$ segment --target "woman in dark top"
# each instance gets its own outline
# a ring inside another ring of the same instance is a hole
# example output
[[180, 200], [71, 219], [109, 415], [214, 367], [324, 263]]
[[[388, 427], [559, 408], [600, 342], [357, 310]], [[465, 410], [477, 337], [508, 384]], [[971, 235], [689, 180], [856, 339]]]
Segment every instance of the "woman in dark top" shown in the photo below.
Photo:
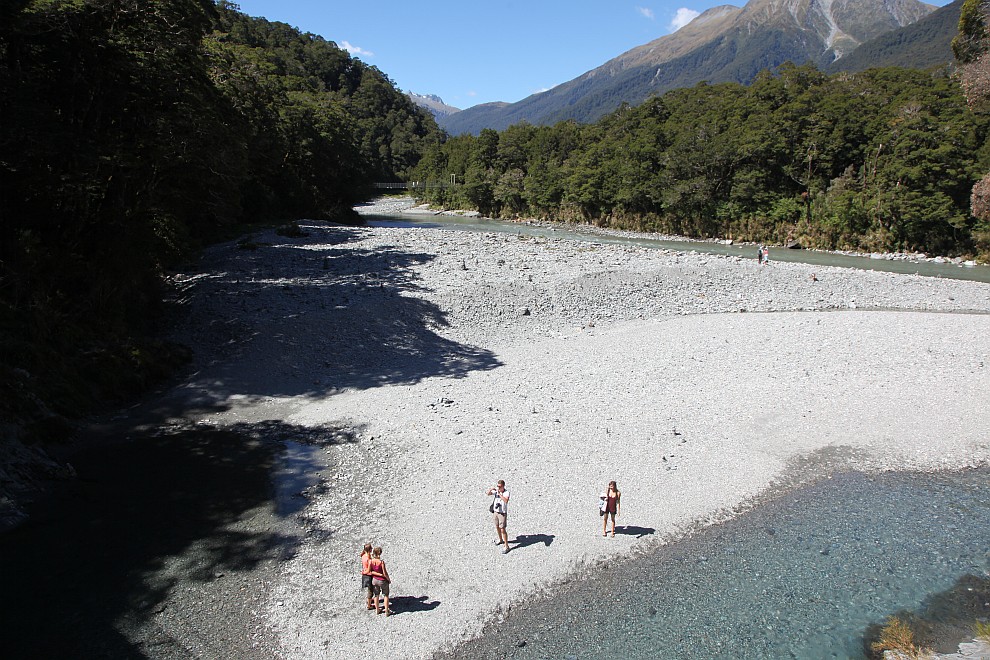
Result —
[[608, 486], [603, 496], [605, 503], [603, 522], [603, 536], [607, 536], [607, 526], [611, 516], [612, 534], [613, 539], [615, 535], [615, 518], [619, 514], [621, 493], [618, 489], [615, 480], [609, 482]]
[[365, 592], [367, 610], [372, 610], [373, 606], [372, 602], [373, 598], [372, 575], [370, 569], [370, 564], [372, 552], [372, 545], [369, 543], [364, 546], [360, 556], [362, 564], [361, 583], [362, 590]]

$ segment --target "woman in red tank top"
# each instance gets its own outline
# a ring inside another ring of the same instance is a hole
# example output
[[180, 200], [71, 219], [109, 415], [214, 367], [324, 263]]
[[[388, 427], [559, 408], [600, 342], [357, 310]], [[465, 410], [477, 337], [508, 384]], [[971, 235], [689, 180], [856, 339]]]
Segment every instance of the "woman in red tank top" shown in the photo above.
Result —
[[616, 481], [609, 481], [607, 489], [603, 495], [605, 502], [603, 521], [603, 536], [607, 536], [607, 527], [610, 516], [611, 522], [612, 527], [611, 531], [613, 539], [615, 535], [615, 518], [619, 514], [621, 494], [617, 487]]
[[379, 606], [379, 597], [381, 596], [384, 601], [384, 613], [389, 617], [392, 613], [389, 602], [390, 584], [391, 580], [384, 562], [381, 558], [382, 551], [382, 547], [377, 547], [373, 550], [369, 568], [372, 576], [373, 594], [373, 602], [376, 612], [380, 614], [383, 610]]

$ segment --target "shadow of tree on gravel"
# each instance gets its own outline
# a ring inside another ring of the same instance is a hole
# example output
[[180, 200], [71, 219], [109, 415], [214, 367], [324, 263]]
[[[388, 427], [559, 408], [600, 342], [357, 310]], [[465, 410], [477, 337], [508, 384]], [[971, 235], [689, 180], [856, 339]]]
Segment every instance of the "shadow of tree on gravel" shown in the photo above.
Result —
[[[355, 441], [339, 429], [313, 430], [275, 421], [222, 428], [200, 427], [106, 442], [95, 442], [70, 459], [79, 477], [35, 504], [28, 523], [0, 537], [0, 564], [3, 568], [2, 628], [0, 645], [7, 657], [91, 658], [96, 657], [146, 657], [188, 657], [190, 650], [173, 635], [175, 630], [192, 631], [204, 656], [251, 657], [254, 626], [251, 611], [261, 609], [263, 571], [292, 556], [303, 532], [278, 514], [272, 472], [281, 466], [284, 441], [299, 439], [304, 443], [331, 444]], [[297, 457], [292, 469], [314, 475], [320, 468]]]
[[277, 238], [280, 242], [250, 250], [227, 249], [178, 287], [175, 302], [180, 308], [192, 297], [224, 299], [215, 317], [202, 312], [192, 320], [196, 328], [196, 350], [220, 354], [220, 362], [234, 363], [206, 385], [197, 406], [208, 409], [232, 394], [245, 397], [286, 396], [324, 396], [345, 388], [367, 389], [392, 384], [411, 384], [433, 376], [462, 377], [473, 371], [494, 369], [502, 365], [490, 350], [449, 340], [436, 331], [448, 325], [447, 311], [416, 295], [426, 293], [413, 269], [435, 259], [436, 255], [409, 251], [398, 245], [373, 250], [338, 246], [365, 239], [370, 229], [315, 224], [303, 226], [309, 236], [297, 239]]

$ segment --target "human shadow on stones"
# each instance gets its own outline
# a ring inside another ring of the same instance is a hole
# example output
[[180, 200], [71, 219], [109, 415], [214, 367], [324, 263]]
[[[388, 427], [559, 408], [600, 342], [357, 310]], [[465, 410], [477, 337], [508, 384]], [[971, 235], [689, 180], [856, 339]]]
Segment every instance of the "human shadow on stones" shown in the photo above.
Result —
[[638, 538], [643, 538], [647, 536], [655, 534], [656, 530], [651, 528], [629, 525], [616, 525], [615, 530], [615, 535], [624, 535], [635, 536]]
[[[968, 574], [959, 578], [951, 588], [926, 598], [920, 607], [914, 610], [901, 610], [891, 615], [909, 626], [913, 634], [913, 643], [918, 647], [930, 649], [939, 654], [957, 653], [960, 643], [973, 640], [976, 634], [974, 629], [976, 621], [986, 621], [990, 599], [990, 577]], [[878, 640], [887, 621], [872, 624], [866, 629], [863, 639], [863, 649], [866, 657], [879, 657], [871, 648], [872, 643]]]
[[512, 542], [515, 544], [515, 549], [519, 549], [533, 545], [542, 543], [545, 547], [549, 547], [555, 538], [555, 535], [547, 534], [525, 534], [523, 535], [517, 535]]
[[432, 611], [440, 606], [440, 601], [434, 600], [429, 600], [429, 596], [392, 596], [390, 599], [390, 606], [393, 615], [399, 615], [407, 613], [427, 612]]
[[425, 292], [414, 268], [435, 259], [436, 255], [409, 251], [398, 245], [373, 250], [341, 245], [361, 240], [370, 229], [312, 224], [304, 227], [308, 235], [297, 239], [281, 237], [254, 250], [239, 250], [232, 246], [203, 263], [199, 273], [185, 277], [174, 298], [175, 306], [183, 308], [194, 297], [223, 297], [223, 309], [213, 318], [209, 307], [189, 319], [195, 329], [196, 350], [217, 358], [209, 380], [193, 381], [187, 390], [193, 405], [212, 410], [232, 396], [263, 398], [267, 396], [324, 396], [346, 388], [366, 389], [393, 384], [410, 384], [435, 376], [462, 377], [473, 371], [494, 369], [502, 365], [492, 351], [443, 338], [437, 331], [448, 325], [447, 312], [418, 296]]
[[[28, 523], [0, 537], [0, 564], [3, 568], [2, 628], [0, 646], [7, 657], [145, 657], [152, 646], [163, 657], [170, 648], [183, 657], [191, 640], [177, 638], [172, 631], [191, 631], [199, 652], [208, 657], [249, 655], [256, 622], [252, 613], [263, 608], [264, 573], [293, 555], [304, 531], [276, 511], [277, 490], [271, 475], [282, 467], [285, 442], [296, 442], [328, 445], [354, 441], [354, 435], [341, 428], [310, 429], [275, 421], [221, 428], [198, 427], [88, 444], [70, 460], [78, 476], [33, 505]], [[288, 469], [313, 474], [321, 467], [299, 455]]]

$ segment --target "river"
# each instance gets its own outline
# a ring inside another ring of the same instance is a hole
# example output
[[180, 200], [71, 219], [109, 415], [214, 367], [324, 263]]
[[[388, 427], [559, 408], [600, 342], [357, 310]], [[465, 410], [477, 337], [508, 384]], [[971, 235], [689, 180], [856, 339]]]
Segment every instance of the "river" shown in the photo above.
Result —
[[[647, 235], [609, 234], [596, 230], [574, 226], [539, 224], [447, 215], [398, 214], [366, 214], [362, 216], [369, 226], [396, 227], [426, 227], [465, 231], [493, 232], [591, 242], [601, 244], [615, 244], [674, 251], [708, 253], [756, 260], [756, 245], [732, 245], [711, 241], [674, 240], [653, 238]], [[791, 262], [825, 266], [831, 266], [984, 282], [990, 283], [990, 266], [969, 266], [929, 261], [916, 262], [900, 259], [875, 258], [869, 255], [858, 256], [813, 250], [779, 248], [770, 248], [770, 261]]]
[[488, 627], [482, 637], [460, 647], [450, 658], [731, 658], [735, 660], [782, 658], [866, 658], [867, 639], [890, 615], [897, 614], [925, 633], [918, 640], [940, 652], [955, 652], [959, 642], [973, 638], [973, 624], [990, 616], [990, 472], [985, 469], [943, 474], [892, 473], [874, 476], [848, 472], [784, 494], [734, 519], [636, 557], [615, 562], [587, 577], [551, 588], [550, 594], [515, 607], [505, 621]]

